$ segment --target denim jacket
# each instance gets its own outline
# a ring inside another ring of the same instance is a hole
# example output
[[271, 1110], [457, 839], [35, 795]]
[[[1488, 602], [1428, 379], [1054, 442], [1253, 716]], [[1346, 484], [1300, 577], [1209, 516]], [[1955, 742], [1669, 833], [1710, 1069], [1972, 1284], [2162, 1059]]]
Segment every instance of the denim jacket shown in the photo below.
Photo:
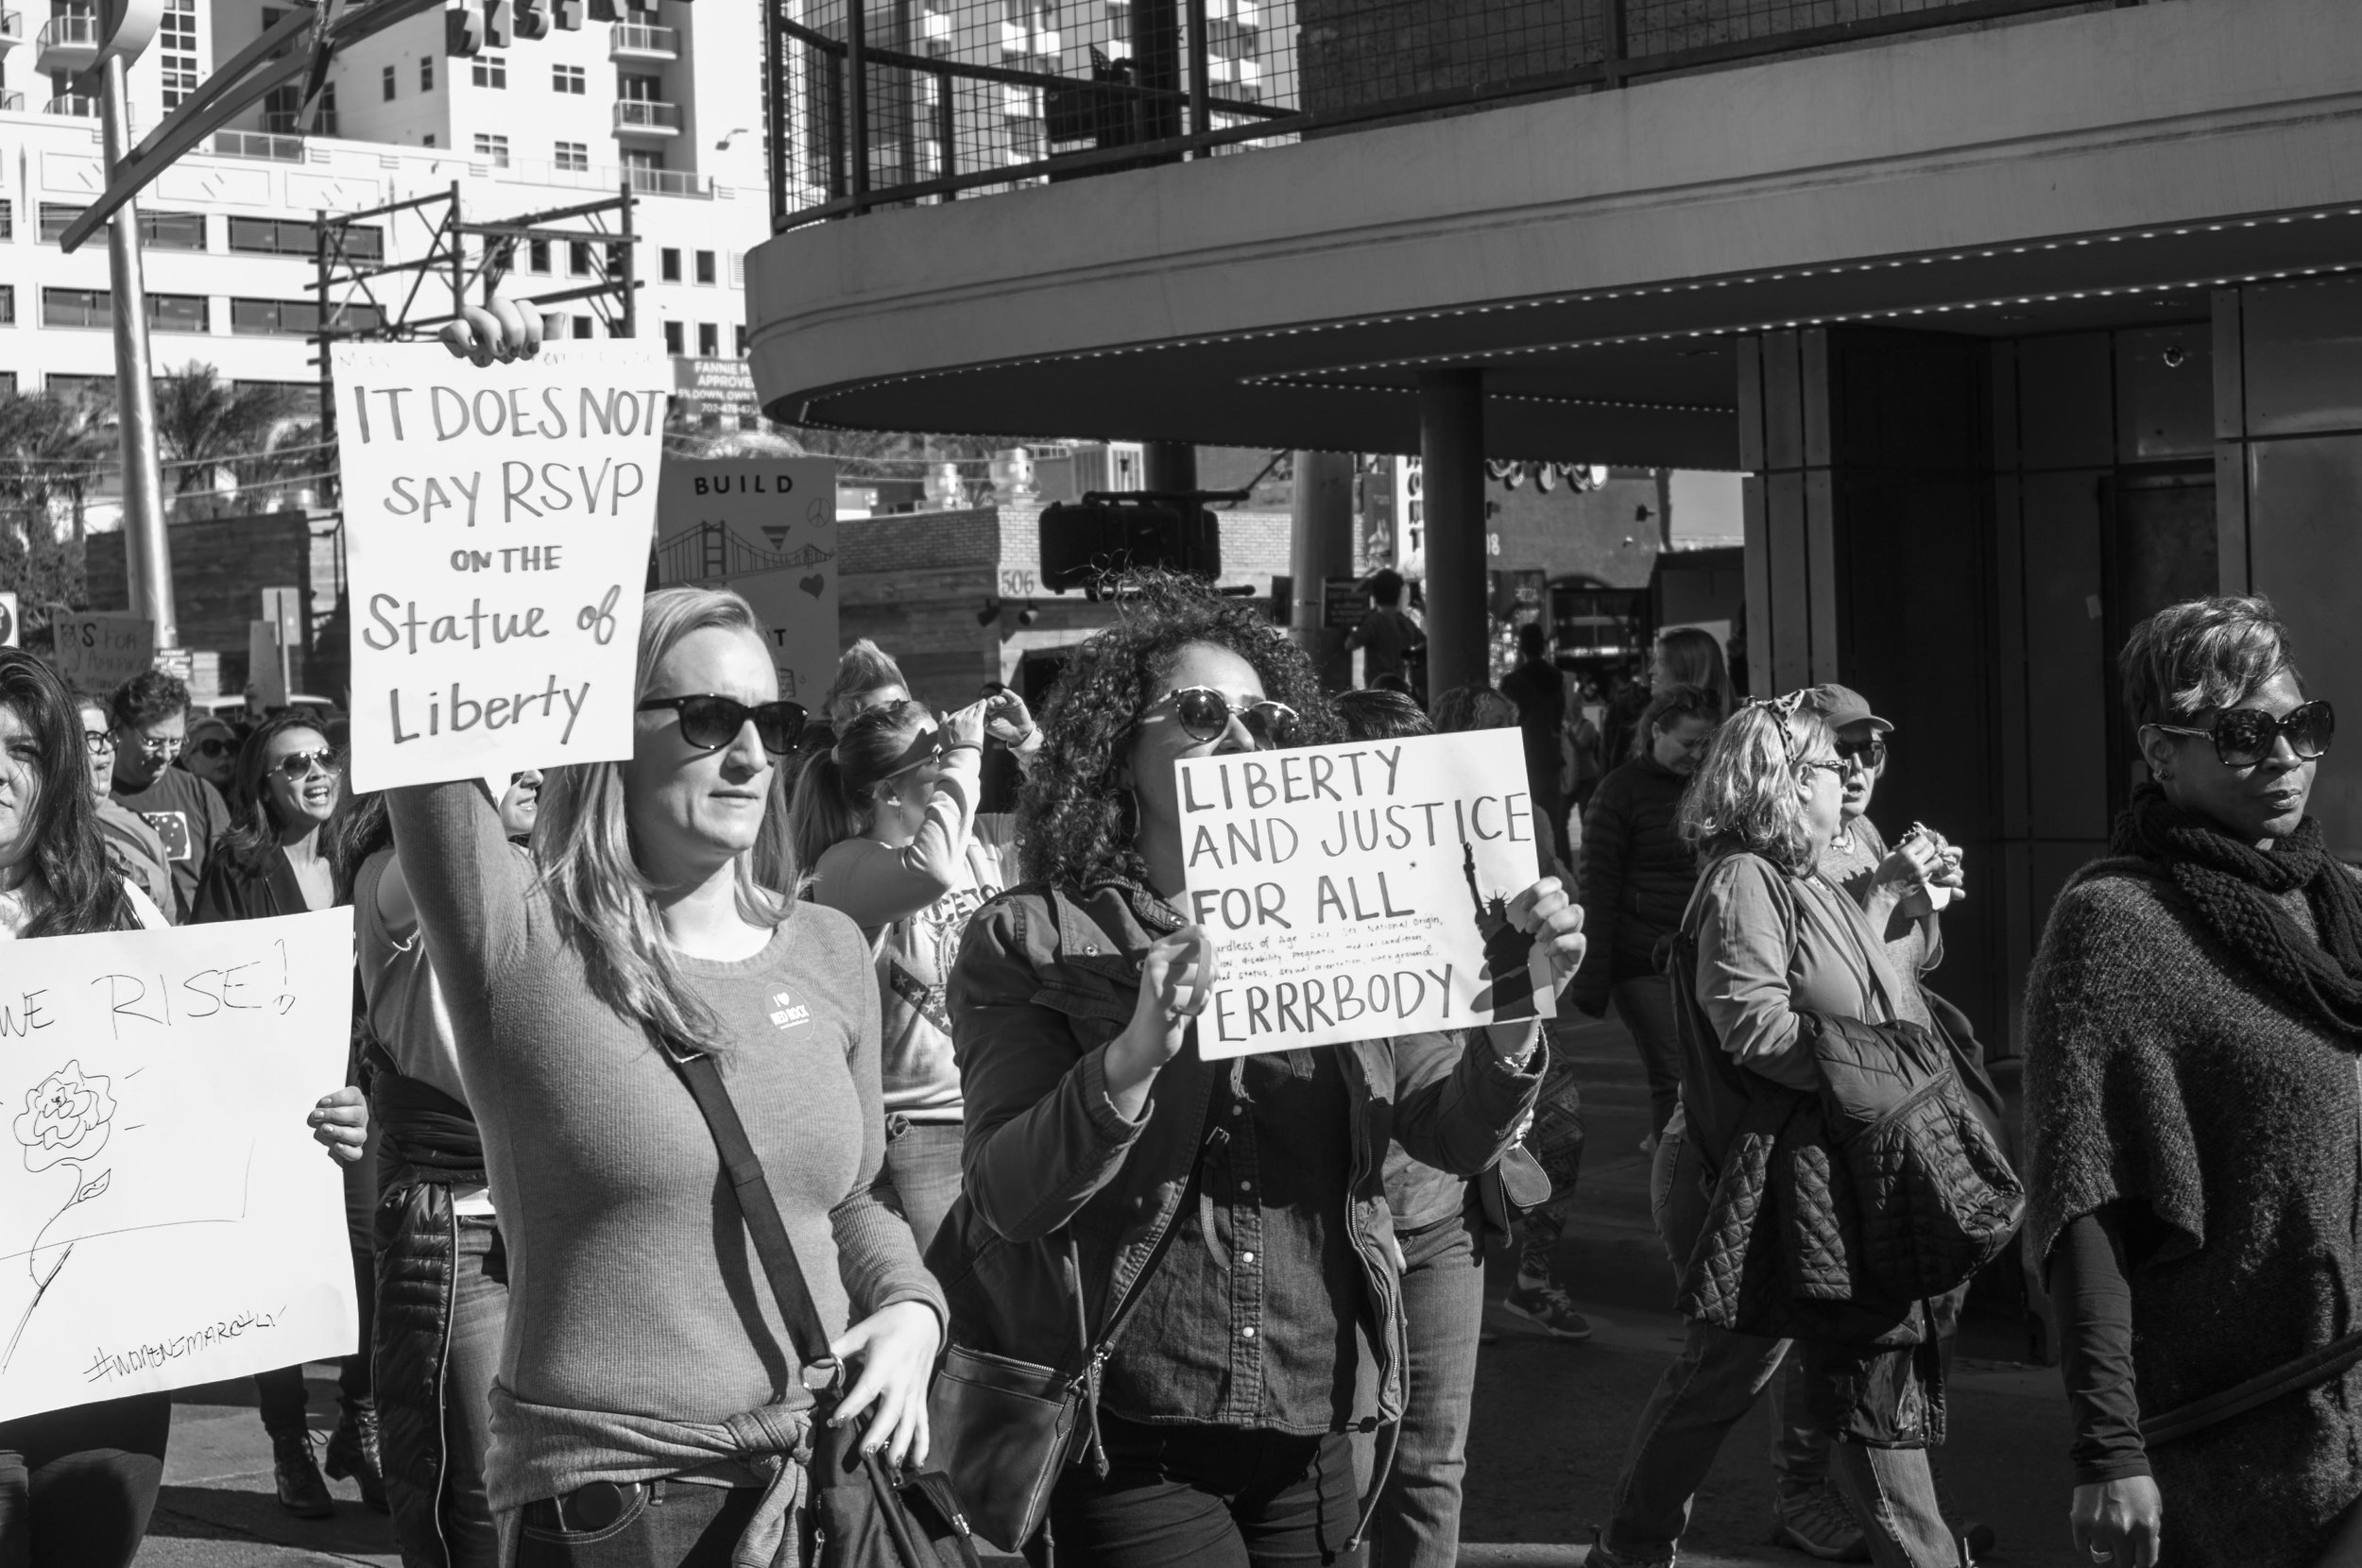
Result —
[[[1173, 917], [1150, 892], [1131, 883], [1108, 882], [1082, 890], [1034, 883], [1010, 890], [972, 916], [949, 994], [966, 1108], [963, 1192], [928, 1257], [950, 1302], [952, 1340], [967, 1348], [1080, 1372], [1086, 1322], [1093, 1335], [1176, 1211], [1225, 1063], [1205, 1064], [1188, 1048], [1161, 1070], [1139, 1120], [1124, 1120], [1107, 1095], [1104, 1051], [1133, 1017], [1140, 959]], [[1380, 1180], [1390, 1136], [1429, 1165], [1470, 1176], [1499, 1159], [1541, 1084], [1548, 1048], [1538, 1044], [1521, 1072], [1503, 1065], [1480, 1030], [1463, 1039], [1430, 1032], [1342, 1047], [1354, 1116], [1345, 1225], [1362, 1270], [1379, 1421], [1395, 1422], [1402, 1411], [1404, 1348], [1398, 1253]], [[1068, 1239], [1080, 1260], [1080, 1305], [1068, 1284]]]

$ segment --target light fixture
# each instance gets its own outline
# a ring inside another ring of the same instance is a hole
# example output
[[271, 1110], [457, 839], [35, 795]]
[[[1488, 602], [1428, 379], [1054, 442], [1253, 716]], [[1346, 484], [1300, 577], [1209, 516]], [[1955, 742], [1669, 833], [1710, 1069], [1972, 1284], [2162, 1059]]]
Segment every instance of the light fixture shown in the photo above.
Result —
[[993, 625], [1001, 617], [1002, 609], [1001, 600], [988, 596], [984, 599], [983, 607], [977, 614], [976, 620], [979, 625], [986, 627]]
[[715, 144], [715, 151], [727, 151], [736, 138], [753, 133], [752, 128], [739, 127], [731, 129], [723, 135]]

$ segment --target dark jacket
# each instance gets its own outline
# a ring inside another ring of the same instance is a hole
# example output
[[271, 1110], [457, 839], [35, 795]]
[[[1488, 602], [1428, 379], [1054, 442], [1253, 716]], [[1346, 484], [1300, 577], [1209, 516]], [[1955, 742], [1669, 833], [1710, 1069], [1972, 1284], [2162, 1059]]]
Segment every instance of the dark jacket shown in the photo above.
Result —
[[[1178, 1206], [1211, 1098], [1228, 1065], [1202, 1063], [1191, 1042], [1160, 1072], [1145, 1115], [1135, 1124], [1117, 1116], [1104, 1078], [1105, 1048], [1133, 1017], [1139, 960], [1155, 939], [1154, 897], [1132, 884], [1106, 883], [1083, 891], [1030, 883], [1003, 894], [971, 918], [949, 991], [966, 1107], [964, 1190], [928, 1256], [950, 1304], [950, 1337], [962, 1346], [1079, 1372], [1076, 1307], [1063, 1279], [1066, 1236], [1079, 1249], [1085, 1311], [1095, 1330]], [[1425, 1163], [1466, 1176], [1498, 1161], [1534, 1098], [1546, 1065], [1540, 1045], [1521, 1074], [1503, 1065], [1478, 1031], [1464, 1040], [1430, 1033], [1339, 1047], [1354, 1108], [1346, 1229], [1362, 1270], [1380, 1419], [1397, 1419], [1404, 1397], [1404, 1347], [1398, 1257], [1380, 1178], [1390, 1137]]]
[[1654, 952], [1659, 942], [1677, 929], [1700, 876], [1696, 856], [1675, 832], [1675, 816], [1689, 780], [1647, 757], [1616, 767], [1600, 783], [1584, 813], [1581, 883], [1588, 953], [1569, 994], [1573, 1004], [1596, 1015], [1604, 1009], [1612, 983], [1659, 973]]
[[1970, 1103], [1968, 1082], [1989, 1097], [1990, 1085], [1943, 1037], [1906, 1020], [1879, 1024], [1810, 1013], [1799, 1014], [1822, 1081], [1817, 1093], [1795, 1091], [1732, 1065], [1748, 1082], [1748, 1109], [1722, 1157], [1705, 1227], [1685, 1275], [1680, 1305], [1684, 1314], [1741, 1332], [1870, 1344], [1916, 1344], [1926, 1330], [1914, 1304], [1956, 1288], [2008, 1244], [2023, 1208], [2023, 1193], [1995, 1139]]
[[308, 906], [284, 850], [273, 847], [259, 873], [237, 862], [220, 843], [215, 844], [191, 903], [189, 920], [192, 924], [281, 916], [306, 912]]

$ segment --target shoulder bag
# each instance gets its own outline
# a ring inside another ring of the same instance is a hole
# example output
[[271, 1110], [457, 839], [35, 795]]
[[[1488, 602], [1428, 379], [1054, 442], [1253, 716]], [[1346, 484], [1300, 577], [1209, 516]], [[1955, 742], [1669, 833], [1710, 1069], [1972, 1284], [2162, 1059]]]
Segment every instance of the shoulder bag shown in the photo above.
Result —
[[813, 1508], [819, 1568], [981, 1568], [981, 1559], [952, 1482], [938, 1471], [898, 1476], [883, 1454], [863, 1454], [858, 1427], [831, 1428], [828, 1420], [846, 1391], [845, 1368], [830, 1354], [830, 1338], [823, 1325], [765, 1176], [711, 1054], [667, 1045], [666, 1054], [695, 1100], [713, 1138], [815, 1402], [810, 1430]]
[[1111, 1308], [1095, 1340], [1088, 1332], [1078, 1250], [1070, 1233], [1067, 1236], [1065, 1268], [1082, 1355], [1080, 1372], [1066, 1375], [1057, 1369], [954, 1345], [947, 1351], [930, 1399], [932, 1448], [961, 1495], [979, 1501], [969, 1519], [978, 1535], [1007, 1551], [1018, 1553], [1043, 1525], [1053, 1491], [1086, 1434], [1095, 1472], [1104, 1477], [1108, 1466], [1099, 1439], [1098, 1398], [1102, 1372], [1147, 1280], [1161, 1263], [1185, 1218], [1194, 1212], [1208, 1153], [1227, 1143], [1227, 1131], [1216, 1124], [1200, 1139], [1181, 1199], [1122, 1297]]

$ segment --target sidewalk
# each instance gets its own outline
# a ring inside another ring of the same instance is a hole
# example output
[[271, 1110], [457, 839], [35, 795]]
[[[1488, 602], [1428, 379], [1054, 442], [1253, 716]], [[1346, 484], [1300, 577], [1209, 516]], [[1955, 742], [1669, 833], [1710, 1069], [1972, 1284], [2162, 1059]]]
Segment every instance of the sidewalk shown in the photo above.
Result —
[[[1649, 1219], [1646, 1094], [1631, 1045], [1619, 1026], [1581, 1021], [1556, 1042], [1582, 1065], [1588, 1133], [1581, 1202], [1564, 1254], [1596, 1337], [1583, 1345], [1549, 1341], [1492, 1307], [1489, 1324], [1500, 1333], [1480, 1359], [1461, 1562], [1467, 1568], [1579, 1568], [1650, 1389], [1679, 1344], [1683, 1326], [1670, 1310], [1671, 1276]], [[186, 1390], [178, 1397], [165, 1486], [140, 1568], [315, 1568], [326, 1564], [399, 1565], [386, 1519], [363, 1508], [351, 1483], [330, 1483], [339, 1507], [332, 1521], [300, 1522], [280, 1510], [272, 1494], [268, 1449], [247, 1382]], [[2066, 1423], [2055, 1371], [2015, 1364], [2015, 1325], [1971, 1322], [1952, 1388], [1952, 1441], [1939, 1455], [1944, 1481], [1962, 1509], [1997, 1528], [1999, 1547], [1979, 1560], [1998, 1568], [2079, 1568], [2064, 1525], [2072, 1485], [2065, 1461]], [[1810, 1558], [1768, 1544], [1769, 1411], [1759, 1410], [1736, 1430], [1697, 1503], [1681, 1559], [1685, 1568], [1808, 1568]], [[311, 1368], [314, 1427], [326, 1432], [334, 1422], [333, 1368]], [[1495, 1257], [1490, 1276], [1496, 1304], [1508, 1285], [1506, 1257]]]

